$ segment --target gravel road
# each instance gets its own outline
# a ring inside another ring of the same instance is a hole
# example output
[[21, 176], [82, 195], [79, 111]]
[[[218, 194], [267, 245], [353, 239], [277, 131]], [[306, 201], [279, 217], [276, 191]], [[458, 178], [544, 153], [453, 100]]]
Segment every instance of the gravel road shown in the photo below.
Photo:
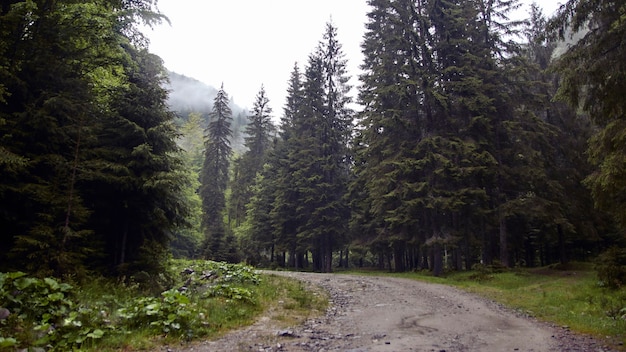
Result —
[[200, 352], [213, 351], [334, 351], [364, 352], [387, 351], [588, 351], [604, 352], [612, 350], [595, 339], [574, 334], [564, 328], [541, 323], [505, 308], [491, 301], [469, 294], [448, 286], [418, 282], [413, 280], [385, 277], [367, 277], [350, 275], [285, 272], [273, 272], [273, 274], [291, 277], [324, 288], [330, 295], [331, 305], [325, 315], [308, 321], [301, 325], [284, 329], [269, 313], [262, 317], [254, 325], [232, 333], [216, 341], [207, 341], [180, 349], [168, 349], [168, 351]]

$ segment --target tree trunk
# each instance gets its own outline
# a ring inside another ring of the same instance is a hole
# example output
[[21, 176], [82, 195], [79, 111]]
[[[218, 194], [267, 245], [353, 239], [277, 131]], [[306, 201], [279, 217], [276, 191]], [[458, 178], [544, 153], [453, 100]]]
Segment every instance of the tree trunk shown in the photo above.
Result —
[[328, 234], [324, 236], [324, 272], [329, 273], [333, 272], [332, 267], [332, 255], [333, 251], [332, 247], [332, 240], [331, 236]]
[[343, 267], [343, 250], [340, 250], [339, 256], [339, 260], [338, 267]]
[[481, 224], [481, 228], [482, 246], [481, 245], [482, 250], [482, 254], [481, 256], [483, 265], [488, 265], [492, 264], [493, 257], [492, 256], [492, 244], [490, 238], [489, 231], [486, 230], [485, 221], [482, 216], [480, 220]]
[[562, 264], [566, 264], [567, 262], [566, 252], [565, 247], [565, 242], [564, 233], [561, 225], [559, 224], [557, 227], [558, 234], [559, 250], [560, 263]]
[[404, 258], [404, 251], [403, 246], [398, 245], [394, 245], [394, 254], [395, 272], [403, 272], [405, 271]]
[[432, 265], [432, 261], [429, 257], [432, 250], [424, 246], [422, 249], [422, 254], [421, 252], [422, 260], [422, 269], [428, 270], [430, 269]]
[[443, 272], [443, 264], [442, 245], [437, 241], [436, 240], [432, 247], [433, 255], [432, 254], [433, 260], [433, 275], [436, 277], [440, 276]]
[[506, 223], [506, 219], [504, 215], [502, 209], [499, 212], [499, 227], [500, 257], [500, 261], [502, 265], [506, 267], [510, 267], [508, 251], [508, 247]]
[[129, 231], [128, 226], [128, 221], [124, 220], [124, 223], [122, 232], [122, 236], [120, 245], [120, 249], [117, 265], [121, 265], [125, 263], [125, 255], [127, 243], [128, 231]]

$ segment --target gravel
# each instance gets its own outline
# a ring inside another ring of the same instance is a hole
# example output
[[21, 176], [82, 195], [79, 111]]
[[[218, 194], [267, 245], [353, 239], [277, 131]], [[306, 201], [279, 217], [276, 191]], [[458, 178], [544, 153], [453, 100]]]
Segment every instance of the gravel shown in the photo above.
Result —
[[452, 287], [399, 278], [289, 272], [272, 272], [273, 274], [287, 276], [319, 286], [328, 292], [331, 304], [325, 315], [305, 321], [302, 325], [285, 328], [275, 318], [279, 315], [266, 314], [253, 325], [231, 333], [215, 341], [206, 341], [178, 348], [168, 347], [165, 351], [196, 352], [221, 351], [257, 351], [261, 352], [288, 351], [335, 351], [358, 352], [397, 351], [433, 351], [437, 352], [466, 351], [557, 351], [603, 352], [616, 351], [605, 342], [586, 336], [573, 333], [566, 327], [560, 327], [540, 322], [524, 314], [510, 310], [494, 302], [461, 291]]

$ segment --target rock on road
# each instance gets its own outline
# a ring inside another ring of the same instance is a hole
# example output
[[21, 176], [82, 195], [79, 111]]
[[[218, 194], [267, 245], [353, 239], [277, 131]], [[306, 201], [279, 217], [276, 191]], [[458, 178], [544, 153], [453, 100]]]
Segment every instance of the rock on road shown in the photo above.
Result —
[[426, 283], [400, 278], [290, 272], [272, 272], [273, 274], [287, 276], [320, 286], [329, 292], [331, 303], [326, 315], [307, 322], [300, 326], [278, 330], [269, 317], [264, 317], [250, 327], [231, 333], [217, 341], [208, 341], [179, 351], [347, 351], [351, 352], [402, 351], [610, 351], [592, 339], [572, 334], [568, 332], [517, 314], [494, 303], [448, 286]]

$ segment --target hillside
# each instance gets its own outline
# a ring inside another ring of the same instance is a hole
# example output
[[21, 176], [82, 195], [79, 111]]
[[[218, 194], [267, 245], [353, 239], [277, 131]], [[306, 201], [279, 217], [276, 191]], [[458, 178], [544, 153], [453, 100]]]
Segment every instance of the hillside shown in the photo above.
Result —
[[[194, 78], [168, 71], [170, 82], [166, 87], [169, 91], [168, 104], [177, 116], [177, 124], [179, 125], [188, 120], [189, 113], [195, 112], [200, 113], [203, 119], [203, 129], [208, 123], [208, 116], [211, 111], [216, 94], [218, 89]], [[247, 123], [248, 110], [237, 105], [231, 100], [230, 106], [233, 114], [232, 130], [233, 134], [232, 148], [237, 152], [243, 150], [243, 132]]]

